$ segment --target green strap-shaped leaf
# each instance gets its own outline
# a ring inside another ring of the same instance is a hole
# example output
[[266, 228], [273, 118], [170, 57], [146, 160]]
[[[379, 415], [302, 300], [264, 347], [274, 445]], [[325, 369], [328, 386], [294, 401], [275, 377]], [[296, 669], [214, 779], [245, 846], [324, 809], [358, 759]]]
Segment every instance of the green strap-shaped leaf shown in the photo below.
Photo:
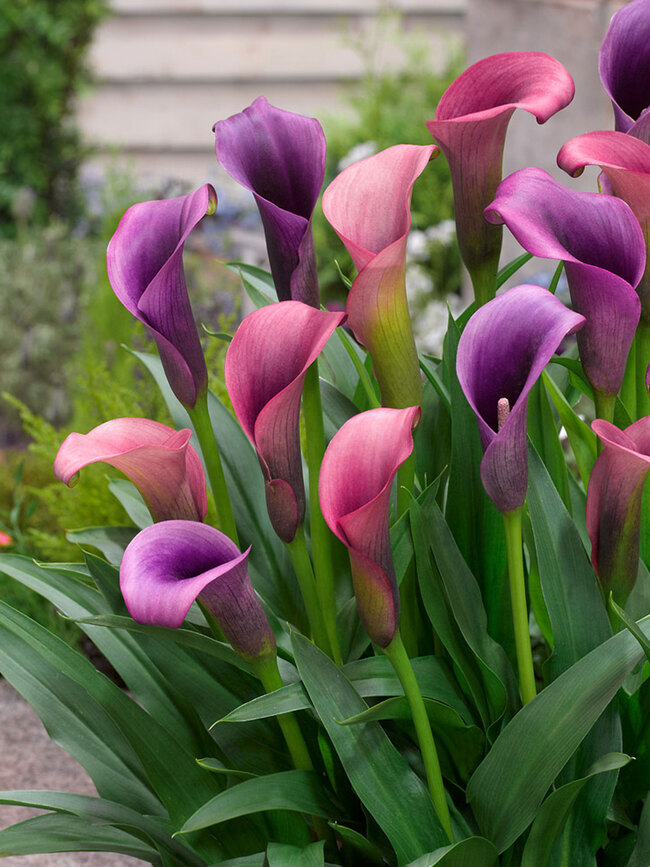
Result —
[[498, 854], [492, 843], [484, 838], [478, 837], [471, 837], [457, 843], [443, 847], [435, 851], [422, 856], [409, 864], [408, 867], [493, 867], [497, 860]]
[[57, 814], [47, 814], [29, 819], [0, 831], [0, 852], [2, 857], [47, 853], [66, 852], [85, 852], [96, 851], [113, 852], [140, 859], [155, 865], [160, 865], [160, 859], [155, 849], [123, 830], [107, 825], [97, 825], [73, 815]]
[[597, 437], [588, 425], [577, 415], [552, 377], [545, 370], [541, 377], [552, 400], [561, 422], [567, 433], [576, 461], [577, 468], [586, 491], [590, 474], [597, 455]]
[[274, 303], [276, 299], [275, 285], [271, 274], [264, 269], [241, 262], [230, 261], [224, 264], [234, 273], [240, 276], [245, 290], [253, 304], [258, 308]]
[[268, 810], [287, 810], [330, 818], [336, 815], [337, 809], [323, 787], [317, 774], [311, 771], [293, 770], [252, 778], [226, 790], [204, 804], [190, 816], [180, 829], [179, 834], [202, 829], [234, 818]]
[[267, 855], [268, 867], [324, 867], [325, 863], [324, 856], [324, 841], [310, 844], [310, 845], [302, 849], [292, 846], [284, 845], [276, 843], [270, 843], [267, 849]]
[[637, 833], [637, 840], [629, 861], [626, 867], [647, 867], [650, 863], [650, 797], [646, 797], [646, 801], [642, 810]]
[[558, 430], [549, 403], [549, 399], [541, 381], [537, 381], [530, 392], [528, 409], [527, 426], [528, 435], [541, 458], [566, 508], [570, 511], [571, 507], [567, 462], [559, 439]]
[[98, 549], [106, 558], [112, 564], [119, 566], [125, 549], [139, 531], [136, 527], [117, 527], [90, 527], [66, 532], [66, 537], [69, 541], [83, 547], [91, 546]]
[[[522, 709], [501, 732], [488, 754], [470, 780], [466, 793], [482, 832], [502, 852], [512, 844], [533, 820], [546, 793], [561, 770], [603, 712], [629, 673], [644, 655], [634, 637], [626, 631], [617, 634], [582, 658], [547, 687]], [[650, 616], [638, 623], [646, 635], [650, 634]]]
[[587, 782], [596, 775], [621, 768], [630, 761], [630, 756], [618, 753], [612, 753], [604, 757], [592, 767], [587, 775], [577, 780], [572, 781], [557, 789], [548, 796], [540, 808], [531, 828], [523, 853], [521, 867], [545, 867], [549, 864], [555, 842], [559, 839], [575, 800]]
[[393, 745], [378, 723], [368, 723], [363, 726], [339, 726], [334, 719], [344, 719], [365, 710], [367, 706], [343, 673], [317, 648], [300, 634], [293, 633], [292, 640], [297, 667], [315, 709], [331, 740], [352, 785], [360, 799], [391, 842], [400, 863], [407, 863], [424, 851], [432, 850], [446, 842], [445, 833], [435, 812], [427, 789]]
[[138, 528], [142, 529], [153, 524], [153, 520], [146, 504], [140, 493], [133, 483], [127, 479], [115, 478], [110, 480], [108, 487], [110, 491], [122, 505], [129, 517]]

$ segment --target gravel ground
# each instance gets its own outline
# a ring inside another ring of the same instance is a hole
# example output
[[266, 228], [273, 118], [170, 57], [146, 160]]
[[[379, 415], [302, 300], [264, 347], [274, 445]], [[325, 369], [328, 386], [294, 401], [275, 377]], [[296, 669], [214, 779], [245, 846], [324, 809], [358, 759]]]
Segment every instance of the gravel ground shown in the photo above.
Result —
[[[0, 680], [0, 757], [0, 790], [21, 789], [45, 789], [95, 795], [96, 790], [83, 768], [63, 750], [49, 739], [40, 720], [33, 710], [6, 681]], [[92, 853], [65, 853], [12, 856], [2, 859], [2, 867], [130, 867], [141, 866], [146, 862], [119, 854], [90, 852]], [[0, 805], [0, 827], [3, 828], [42, 812], [25, 808]]]

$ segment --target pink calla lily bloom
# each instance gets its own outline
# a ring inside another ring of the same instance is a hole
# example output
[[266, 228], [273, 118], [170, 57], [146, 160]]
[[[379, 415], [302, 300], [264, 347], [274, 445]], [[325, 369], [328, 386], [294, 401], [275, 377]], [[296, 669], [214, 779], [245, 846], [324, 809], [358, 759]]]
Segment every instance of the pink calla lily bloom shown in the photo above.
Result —
[[261, 604], [253, 589], [247, 570], [248, 550], [242, 553], [226, 535], [208, 525], [172, 519], [143, 529], [126, 548], [120, 567], [120, 587], [128, 609], [134, 619], [141, 623], [176, 628], [181, 626], [193, 602], [198, 598], [215, 619], [235, 651], [245, 658], [258, 661], [276, 653], [275, 638]]
[[171, 199], [136, 204], [127, 210], [109, 244], [107, 252], [107, 266], [109, 281], [120, 302], [150, 330], [156, 342], [168, 381], [177, 398], [186, 408], [194, 409], [197, 399], [207, 389], [207, 369], [188, 297], [183, 268], [183, 246], [191, 232], [205, 215], [216, 211], [216, 195], [211, 185], [207, 184], [191, 194]]
[[[558, 154], [557, 160], [559, 167], [574, 177], [580, 176], [587, 165], [600, 166], [612, 193], [627, 202], [641, 225], [647, 248], [650, 241], [650, 146], [639, 139], [621, 132], [607, 131], [594, 131], [575, 137], [564, 144]], [[646, 258], [646, 269], [638, 288], [642, 306], [642, 319], [650, 321], [650, 268]]]
[[588, 486], [586, 517], [587, 528], [592, 544], [592, 563], [605, 593], [611, 592], [617, 604], [623, 606], [636, 581], [639, 563], [641, 504], [644, 484], [650, 468], [650, 415], [635, 422], [623, 431], [606, 421], [598, 418], [591, 426], [603, 443], [603, 450], [593, 467]]
[[323, 515], [332, 532], [348, 547], [356, 599], [361, 622], [372, 641], [384, 649], [390, 644], [399, 625], [400, 600], [391, 551], [389, 528], [389, 506], [392, 483], [399, 467], [413, 451], [412, 430], [420, 418], [420, 407], [410, 407], [401, 409], [380, 408], [361, 413], [348, 420], [333, 437], [326, 451], [320, 472], [319, 495]]
[[581, 360], [587, 377], [594, 388], [606, 395], [616, 395], [620, 389], [631, 344], [639, 321], [641, 305], [636, 289], [645, 269], [646, 251], [642, 230], [631, 209], [620, 199], [595, 193], [581, 192], [566, 188], [541, 169], [527, 168], [513, 173], [501, 182], [493, 202], [486, 209], [485, 216], [488, 222], [505, 224], [524, 248], [535, 256], [562, 260], [565, 265], [573, 309], [586, 317], [585, 326], [577, 334]]
[[574, 81], [561, 63], [546, 54], [534, 52], [511, 52], [488, 57], [472, 65], [451, 84], [441, 98], [433, 121], [427, 122], [427, 127], [447, 158], [452, 176], [458, 242], [463, 260], [470, 274], [480, 304], [493, 296], [503, 230], [484, 222], [483, 211], [494, 197], [502, 172], [502, 162], [506, 132], [512, 114], [518, 108], [532, 113], [541, 124], [572, 101], [574, 93]]
[[423, 402], [418, 361], [407, 304], [405, 284], [406, 242], [411, 223], [410, 204], [413, 185], [437, 150], [434, 146], [396, 145], [351, 165], [332, 181], [323, 195], [323, 212], [349, 251], [359, 273], [350, 290], [346, 308], [348, 323], [358, 341], [368, 349], [380, 387], [383, 405], [395, 407], [411, 406]]
[[0, 531], [0, 546], [5, 547], [10, 546], [13, 542], [12, 537], [3, 531]]
[[264, 476], [268, 511], [275, 531], [284, 542], [291, 542], [304, 519], [305, 501], [299, 431], [299, 413], [302, 390], [307, 369], [316, 359], [334, 331], [345, 320], [345, 314], [322, 311], [298, 301], [284, 301], [256, 310], [243, 320], [228, 348], [225, 364], [225, 382], [236, 414], [243, 429], [255, 447]]
[[123, 418], [112, 420], [98, 426], [86, 434], [70, 433], [60, 447], [54, 462], [55, 476], [70, 486], [81, 469], [91, 463], [104, 462], [123, 472], [140, 491], [155, 521], [164, 521], [174, 518], [203, 522], [207, 509], [206, 481], [202, 461], [190, 443], [191, 431], [187, 429], [177, 431], [159, 422], [142, 418]]

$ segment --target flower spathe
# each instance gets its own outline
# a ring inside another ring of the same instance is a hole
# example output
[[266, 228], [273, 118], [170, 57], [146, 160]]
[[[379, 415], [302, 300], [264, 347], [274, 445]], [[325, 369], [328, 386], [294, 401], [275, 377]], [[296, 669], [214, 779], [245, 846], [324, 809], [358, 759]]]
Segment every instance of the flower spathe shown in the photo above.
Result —
[[54, 464], [54, 474], [69, 486], [82, 468], [92, 463], [105, 462], [122, 472], [137, 486], [155, 521], [165, 521], [173, 518], [204, 521], [207, 509], [206, 481], [202, 463], [197, 453], [190, 443], [191, 430], [185, 429], [177, 431], [159, 422], [142, 418], [120, 418], [103, 423], [86, 434], [70, 433], [57, 452]]
[[606, 593], [612, 592], [614, 600], [620, 605], [624, 604], [636, 581], [639, 563], [641, 506], [644, 483], [650, 469], [650, 417], [644, 417], [630, 425], [623, 431], [606, 421], [598, 419], [591, 426], [603, 443], [603, 450], [595, 463], [590, 477], [587, 494], [586, 523], [592, 546], [591, 560], [601, 585]]
[[486, 492], [499, 511], [506, 513], [519, 508], [525, 502], [527, 482], [526, 416], [529, 393], [564, 337], [584, 326], [584, 317], [568, 309], [550, 291], [538, 286], [524, 284], [512, 288], [479, 308], [469, 320], [460, 338], [457, 355], [457, 375], [464, 393], [476, 416], [484, 454], [481, 464], [481, 478]]
[[193, 409], [198, 398], [207, 389], [207, 371], [187, 292], [183, 266], [183, 250], [185, 241], [202, 218], [216, 210], [216, 195], [211, 185], [207, 184], [187, 196], [136, 204], [127, 210], [109, 244], [107, 252], [107, 266], [109, 281], [120, 302], [151, 331], [156, 342], [167, 378], [174, 393], [184, 406]]
[[319, 497], [324, 518], [333, 533], [348, 547], [357, 604], [361, 621], [371, 640], [384, 649], [390, 644], [398, 627], [400, 602], [390, 543], [389, 526], [389, 506], [392, 482], [399, 467], [413, 451], [412, 430], [420, 418], [420, 407], [410, 407], [401, 409], [380, 408], [361, 413], [348, 420], [333, 437], [326, 451], [320, 472]]
[[324, 214], [350, 253], [358, 272], [349, 293], [346, 309], [349, 325], [358, 340], [368, 349], [380, 387], [383, 404], [394, 408], [422, 404], [422, 394], [419, 367], [407, 304], [405, 282], [406, 243], [411, 223], [410, 204], [413, 185], [437, 150], [434, 146], [396, 145], [357, 162], [345, 169], [325, 190], [322, 203]]
[[493, 293], [501, 244], [502, 230], [484, 222], [483, 211], [493, 198], [501, 178], [503, 153], [507, 128], [512, 114], [519, 108], [532, 113], [540, 124], [570, 103], [574, 94], [574, 82], [564, 66], [548, 55], [536, 52], [510, 52], [488, 57], [472, 65], [455, 80], [444, 93], [437, 107], [434, 120], [427, 122], [427, 127], [447, 158], [452, 176], [457, 234], [461, 254], [475, 287], [484, 294], [481, 301]]
[[275, 640], [267, 618], [251, 584], [247, 568], [248, 549], [243, 554], [227, 536], [211, 526], [179, 520], [173, 520], [156, 524], [141, 531], [126, 548], [120, 567], [120, 587], [129, 612], [137, 622], [175, 628], [181, 626], [193, 602], [198, 598], [213, 616], [235, 651], [246, 658], [258, 660], [275, 654]]
[[546, 172], [537, 168], [527, 168], [513, 173], [499, 184], [494, 201], [486, 208], [485, 217], [491, 223], [504, 223], [523, 247], [537, 257], [563, 260], [574, 310], [586, 317], [585, 326], [577, 334], [581, 360], [588, 379], [594, 388], [607, 395], [617, 395], [623, 378], [627, 358], [640, 316], [640, 302], [636, 289], [645, 268], [646, 251], [643, 235], [637, 219], [627, 204], [617, 198], [572, 190], [561, 185]]
[[315, 360], [338, 325], [344, 321], [346, 314], [321, 311], [299, 301], [284, 301], [261, 308], [245, 318], [234, 335], [226, 353], [225, 378], [227, 389], [239, 422], [256, 449], [264, 476], [268, 511], [275, 531], [284, 542], [291, 542], [304, 519], [305, 501], [299, 433], [299, 415], [301, 395], [306, 371]]
[[[650, 241], [650, 146], [639, 139], [621, 132], [607, 131], [595, 131], [578, 136], [565, 143], [558, 153], [557, 161], [559, 166], [573, 177], [579, 176], [587, 165], [600, 166], [614, 195], [622, 199], [629, 205], [641, 226], [647, 246]], [[650, 269], [646, 261], [646, 269], [638, 288], [642, 306], [642, 316], [646, 321], [650, 320]]]
[[263, 97], [258, 97], [247, 109], [214, 125], [217, 158], [225, 170], [239, 183], [253, 193], [263, 222], [269, 259], [278, 297], [281, 301], [298, 300], [319, 308], [319, 291], [311, 222], [312, 214], [322, 187], [325, 169], [326, 143], [322, 127], [317, 119], [280, 109], [272, 105]]
[[601, 81], [613, 105], [616, 130], [634, 135], [648, 128], [650, 101], [650, 0], [633, 0], [614, 14], [602, 43], [599, 55], [599, 72]]

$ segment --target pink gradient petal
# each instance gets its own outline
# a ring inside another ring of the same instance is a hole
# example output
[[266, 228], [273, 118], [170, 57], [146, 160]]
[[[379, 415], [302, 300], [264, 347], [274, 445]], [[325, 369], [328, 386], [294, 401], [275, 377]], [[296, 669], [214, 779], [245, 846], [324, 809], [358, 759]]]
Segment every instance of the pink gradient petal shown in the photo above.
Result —
[[483, 219], [483, 211], [493, 198], [501, 177], [503, 151], [508, 122], [517, 108], [531, 112], [541, 124], [572, 101], [574, 93], [573, 80], [561, 63], [546, 54], [535, 52], [513, 52], [491, 56], [472, 65], [451, 84], [439, 102], [434, 119], [426, 125], [447, 158], [452, 176], [458, 241], [463, 259], [474, 282], [492, 284], [496, 275], [501, 244], [501, 230], [487, 224]]
[[593, 468], [588, 485], [586, 517], [587, 530], [592, 543], [592, 564], [606, 593], [612, 592], [615, 600], [620, 605], [624, 604], [635, 583], [639, 564], [641, 505], [644, 483], [650, 469], [650, 417], [644, 417], [622, 431], [609, 422], [598, 419], [591, 426], [603, 442], [603, 450]]
[[395, 576], [390, 543], [388, 515], [391, 487], [399, 466], [408, 458], [413, 449], [412, 430], [420, 418], [419, 406], [402, 409], [381, 408], [362, 413], [348, 420], [335, 435], [327, 448], [321, 468], [319, 487], [319, 496], [324, 519], [334, 534], [349, 548], [358, 608], [362, 622], [371, 639], [383, 648], [392, 640], [399, 621], [399, 593]]
[[137, 622], [179, 628], [197, 596], [214, 617], [235, 650], [243, 656], [258, 659], [275, 653], [275, 640], [267, 618], [250, 582], [246, 564], [250, 549], [242, 553], [228, 537], [213, 527], [175, 519], [154, 525], [140, 532], [127, 547], [120, 568], [120, 587], [130, 613]]
[[401, 407], [422, 403], [422, 395], [418, 361], [406, 302], [405, 279], [406, 242], [411, 223], [410, 204], [413, 185], [437, 150], [434, 146], [396, 145], [349, 166], [329, 185], [323, 196], [323, 212], [351, 254], [359, 273], [350, 290], [347, 306], [348, 322], [356, 337], [370, 352], [385, 406]]
[[123, 472], [136, 486], [145, 500], [154, 520], [161, 521], [178, 518], [203, 522], [207, 509], [206, 481], [202, 462], [194, 448], [190, 444], [191, 430], [176, 431], [168, 426], [153, 420], [138, 418], [122, 418], [109, 421], [93, 429], [87, 434], [71, 433], [60, 446], [54, 462], [54, 474], [70, 486], [79, 470], [92, 463], [104, 462]]
[[491, 223], [505, 223], [522, 246], [537, 257], [564, 260], [574, 310], [586, 317], [586, 324], [577, 337], [585, 373], [593, 386], [605, 394], [616, 395], [621, 385], [627, 358], [641, 312], [640, 300], [635, 290], [645, 269], [646, 252], [643, 234], [636, 218], [626, 203], [613, 197], [567, 189], [541, 169], [529, 168], [514, 172], [499, 185], [494, 201], [486, 208], [485, 217]]
[[284, 541], [290, 542], [304, 517], [305, 503], [299, 435], [299, 409], [305, 373], [318, 356], [334, 331], [345, 320], [345, 314], [321, 311], [299, 301], [286, 301], [261, 308], [246, 317], [235, 334], [226, 354], [225, 371], [226, 386], [240, 424], [256, 449], [265, 477], [269, 513], [275, 530]]
[[[502, 514], [519, 508], [525, 502], [527, 482], [526, 419], [529, 392], [565, 336], [584, 326], [584, 317], [567, 309], [555, 296], [542, 287], [524, 284], [512, 288], [479, 308], [469, 320], [460, 338], [457, 356], [457, 371], [459, 382], [470, 405], [476, 414], [484, 455], [481, 465], [481, 476], [485, 491]], [[510, 411], [504, 424], [498, 431], [498, 401], [503, 398], [508, 399]]]
[[107, 271], [112, 288], [121, 303], [152, 332], [170, 385], [178, 399], [187, 407], [194, 408], [197, 398], [207, 387], [207, 371], [187, 292], [183, 268], [183, 247], [190, 233], [207, 213], [213, 213], [216, 208], [216, 195], [211, 185], [207, 184], [190, 194], [171, 199], [136, 204], [127, 210], [109, 244], [107, 252]]

